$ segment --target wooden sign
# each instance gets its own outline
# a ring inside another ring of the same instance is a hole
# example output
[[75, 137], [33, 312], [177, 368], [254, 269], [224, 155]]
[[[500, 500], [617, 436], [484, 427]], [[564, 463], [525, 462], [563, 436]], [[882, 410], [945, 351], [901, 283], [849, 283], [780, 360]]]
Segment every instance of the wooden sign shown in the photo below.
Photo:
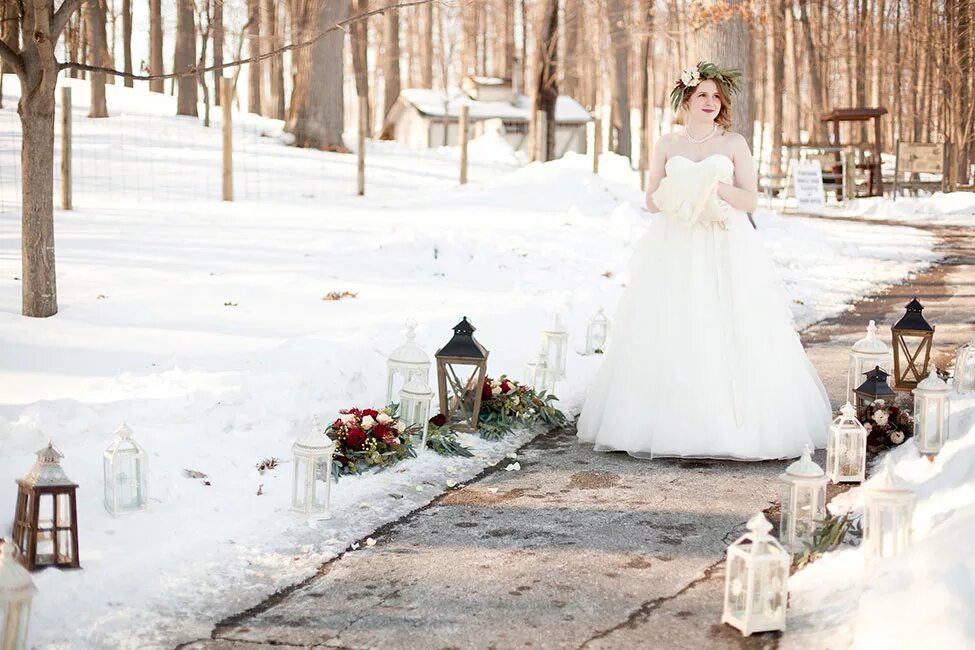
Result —
[[820, 160], [796, 160], [794, 167], [793, 178], [795, 195], [798, 201], [798, 211], [808, 211], [823, 207], [825, 203], [825, 194], [822, 175], [822, 166]]
[[898, 142], [897, 151], [897, 173], [944, 173], [944, 143], [926, 143]]

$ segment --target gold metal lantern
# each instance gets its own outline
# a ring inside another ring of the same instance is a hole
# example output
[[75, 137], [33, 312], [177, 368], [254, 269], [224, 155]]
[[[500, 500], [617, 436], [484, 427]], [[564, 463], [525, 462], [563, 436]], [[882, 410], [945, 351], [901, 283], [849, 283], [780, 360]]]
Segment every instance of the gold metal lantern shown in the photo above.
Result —
[[436, 354], [440, 410], [457, 431], [473, 432], [477, 431], [488, 357], [489, 353], [473, 336], [475, 329], [465, 316], [454, 328], [454, 336]]
[[922, 314], [924, 307], [915, 296], [906, 307], [906, 313], [892, 328], [892, 341], [894, 373], [894, 390], [909, 391], [916, 387], [927, 375], [933, 341], [934, 327], [928, 323]]

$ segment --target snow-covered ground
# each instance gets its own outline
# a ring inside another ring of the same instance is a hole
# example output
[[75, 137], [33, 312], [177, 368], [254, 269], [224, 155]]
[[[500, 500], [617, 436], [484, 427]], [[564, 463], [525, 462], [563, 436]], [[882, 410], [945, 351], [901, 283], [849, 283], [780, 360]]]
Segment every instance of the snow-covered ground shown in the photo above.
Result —
[[[952, 398], [949, 430], [952, 437], [932, 462], [919, 454], [912, 439], [889, 454], [897, 476], [915, 491], [918, 498], [913, 521], [913, 545], [903, 554], [866, 567], [862, 547], [848, 548], [828, 554], [790, 578], [789, 633], [782, 639], [781, 648], [970, 648], [975, 640], [972, 613], [975, 602], [975, 557], [970, 550], [975, 530], [975, 393]], [[863, 514], [862, 488], [858, 486], [830, 504], [836, 514], [851, 510], [856, 518]]]
[[[473, 459], [446, 459], [427, 453], [380, 474], [342, 479], [334, 489], [334, 519], [313, 524], [290, 512], [290, 446], [317, 415], [326, 422], [345, 406], [381, 406], [385, 389], [385, 354], [400, 343], [405, 319], [419, 320], [418, 343], [432, 354], [463, 315], [469, 317], [490, 354], [489, 373], [519, 375], [539, 344], [539, 333], [558, 311], [569, 328], [571, 349], [582, 350], [586, 322], [601, 305], [611, 314], [627, 275], [628, 254], [648, 223], [635, 175], [621, 158], [605, 155], [597, 178], [582, 155], [523, 167], [499, 139], [488, 136], [472, 144], [471, 184], [457, 186], [457, 150], [411, 151], [393, 143], [369, 142], [367, 197], [355, 196], [355, 157], [293, 149], [260, 134], [280, 131], [279, 122], [236, 115], [241, 150], [235, 153], [237, 203], [219, 202], [220, 129], [203, 129], [195, 119], [173, 117], [173, 99], [110, 86], [110, 120], [87, 120], [87, 87], [75, 85], [76, 211], [56, 213], [59, 315], [34, 321], [20, 317], [20, 219], [16, 209], [18, 148], [0, 147], [0, 501], [0, 536], [10, 534], [16, 479], [31, 468], [35, 452], [51, 440], [63, 451], [65, 473], [79, 484], [80, 572], [39, 572], [30, 643], [39, 647], [166, 647], [208, 634], [214, 623], [313, 573], [320, 564], [386, 522], [400, 517], [505, 456], [533, 435], [525, 431], [496, 444], [464, 437], [476, 454]], [[901, 279], [936, 259], [933, 236], [918, 229], [779, 216], [766, 211], [756, 215], [759, 231], [775, 255], [800, 328], [841, 311], [864, 294]], [[151, 512], [113, 520], [102, 508], [101, 454], [124, 419], [150, 454]], [[599, 359], [572, 353], [559, 390], [565, 410], [576, 413]], [[16, 141], [15, 83], [5, 79], [0, 142]], [[261, 476], [254, 464], [271, 455], [285, 462]], [[323, 301], [329, 291], [354, 291], [354, 299]], [[183, 468], [207, 473], [210, 485], [183, 476]]]

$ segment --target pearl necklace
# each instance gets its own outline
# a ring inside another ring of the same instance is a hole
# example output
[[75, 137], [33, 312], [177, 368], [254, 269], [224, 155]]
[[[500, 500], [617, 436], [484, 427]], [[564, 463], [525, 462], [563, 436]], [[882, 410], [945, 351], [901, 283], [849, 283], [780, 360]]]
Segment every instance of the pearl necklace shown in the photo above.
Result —
[[696, 139], [692, 137], [685, 126], [685, 137], [693, 143], [696, 144], [700, 144], [710, 139], [716, 134], [717, 130], [717, 124], [713, 124], [711, 132], [706, 136], [702, 139]]

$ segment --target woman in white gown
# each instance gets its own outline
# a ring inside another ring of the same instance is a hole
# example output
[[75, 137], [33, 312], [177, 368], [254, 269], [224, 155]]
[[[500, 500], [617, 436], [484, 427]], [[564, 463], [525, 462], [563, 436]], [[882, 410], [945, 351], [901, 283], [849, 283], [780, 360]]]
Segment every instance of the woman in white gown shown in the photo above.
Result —
[[746, 215], [757, 207], [756, 174], [749, 146], [741, 135], [730, 132], [730, 95], [737, 90], [739, 72], [704, 62], [684, 72], [671, 97], [684, 122], [684, 131], [661, 137], [650, 161], [646, 203], [653, 213], [647, 234], [635, 245], [630, 282], [622, 294], [608, 351], [591, 387], [578, 424], [578, 437], [598, 451], [622, 450], [639, 457], [727, 458], [749, 460], [797, 457], [805, 446], [823, 447], [831, 415], [828, 397], [795, 332], [788, 300], [770, 256]]

